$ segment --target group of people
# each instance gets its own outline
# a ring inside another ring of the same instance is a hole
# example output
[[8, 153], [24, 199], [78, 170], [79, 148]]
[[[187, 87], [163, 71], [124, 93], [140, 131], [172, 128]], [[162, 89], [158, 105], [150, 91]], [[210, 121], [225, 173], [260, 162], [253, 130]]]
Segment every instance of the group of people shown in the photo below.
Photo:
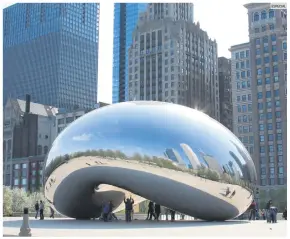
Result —
[[[42, 200], [41, 199], [39, 204], [37, 200], [35, 204], [35, 210], [36, 214], [35, 215], [35, 219], [39, 218], [38, 217], [39, 214], [40, 220], [44, 220], [44, 204]], [[50, 210], [51, 214], [50, 213], [50, 218], [54, 218], [54, 208], [53, 210], [52, 206], [50, 206]]]
[[[152, 220], [154, 216], [155, 221], [156, 220], [159, 221], [159, 218], [161, 214], [161, 205], [158, 204], [151, 201], [150, 201], [148, 205], [148, 209], [147, 216], [146, 220]], [[165, 211], [166, 220], [168, 220], [168, 216], [170, 213], [171, 217], [171, 221], [175, 221], [175, 216], [176, 212], [174, 210], [166, 208]], [[184, 219], [184, 215], [183, 214], [181, 218]]]
[[[258, 211], [255, 200], [253, 200], [249, 208], [249, 220], [253, 220], [258, 219], [261, 217], [262, 217], [262, 219], [267, 221], [269, 223], [276, 223], [277, 221], [277, 215], [278, 211], [277, 207], [274, 206], [272, 200], [269, 200], [266, 205], [266, 208]], [[287, 219], [287, 209], [286, 207], [283, 213], [283, 217], [286, 221]]]
[[110, 201], [108, 202], [103, 204], [102, 208], [102, 212], [101, 221], [102, 219], [105, 223], [106, 222], [114, 220], [118, 220], [118, 219], [114, 213], [113, 214], [113, 210], [114, 206], [112, 201]]

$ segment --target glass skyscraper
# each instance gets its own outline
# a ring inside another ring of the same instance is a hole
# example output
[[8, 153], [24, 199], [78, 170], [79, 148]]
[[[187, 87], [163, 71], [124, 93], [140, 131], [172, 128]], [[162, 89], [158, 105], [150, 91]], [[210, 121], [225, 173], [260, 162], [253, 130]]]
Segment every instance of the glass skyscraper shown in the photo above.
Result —
[[129, 90], [128, 83], [128, 58], [129, 60], [128, 51], [130, 46], [132, 42], [132, 34], [137, 24], [139, 15], [142, 12], [146, 11], [147, 3], [114, 3], [114, 27], [113, 66], [113, 97], [112, 102], [114, 103], [127, 101], [129, 97], [128, 90]]
[[43, 104], [69, 109], [77, 107], [81, 107], [92, 108], [97, 102], [97, 83], [98, 61], [99, 15], [99, 4], [95, 3], [23, 3], [13, 5], [3, 10], [4, 24], [3, 80], [4, 94], [4, 104], [9, 97], [24, 99], [26, 94], [31, 94], [31, 101]]

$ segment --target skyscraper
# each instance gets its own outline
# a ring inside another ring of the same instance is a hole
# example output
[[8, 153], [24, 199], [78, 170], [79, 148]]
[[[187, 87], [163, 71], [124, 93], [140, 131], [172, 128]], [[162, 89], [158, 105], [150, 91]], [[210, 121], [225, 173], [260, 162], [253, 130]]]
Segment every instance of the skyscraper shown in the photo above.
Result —
[[220, 113], [220, 122], [230, 130], [233, 131], [233, 125], [232, 98], [232, 94], [231, 73], [231, 61], [228, 59], [224, 57], [219, 57], [218, 59], [219, 81], [219, 85]]
[[[129, 100], [154, 100], [171, 102], [202, 110], [209, 115], [218, 120], [219, 120], [219, 87], [217, 65], [217, 43], [209, 38], [206, 32], [201, 29], [199, 23], [195, 24], [186, 15], [180, 16], [177, 21], [172, 17], [168, 16], [161, 20], [157, 11], [157, 16], [150, 15], [151, 9], [156, 9], [156, 4], [154, 3], [147, 8], [147, 12], [141, 15], [138, 26], [133, 34], [133, 41], [129, 51]], [[165, 13], [171, 4], [163, 4]]]
[[114, 103], [128, 101], [128, 50], [132, 42], [132, 34], [135, 29], [137, 23], [139, 18], [139, 14], [146, 9], [147, 3], [114, 3], [114, 29], [113, 52], [113, 89], [112, 95], [113, 97], [112, 102]]
[[241, 44], [232, 46], [230, 50], [232, 55], [231, 60], [232, 93], [233, 121], [233, 133], [237, 136], [247, 149], [253, 158], [254, 148], [253, 118], [252, 99], [252, 87], [254, 84], [251, 79], [251, 63], [250, 50], [249, 43], [245, 43]]
[[98, 61], [99, 4], [95, 3], [23, 3], [16, 4], [4, 9], [4, 53], [3, 57], [4, 83], [4, 104], [9, 96], [14, 98], [25, 99], [25, 94], [30, 94], [33, 102], [64, 108], [86, 107], [91, 108], [97, 103], [97, 83]]
[[258, 174], [258, 183], [263, 186], [266, 185], [285, 185], [287, 181], [287, 104], [286, 96], [287, 66], [287, 9], [270, 9], [270, 3], [254, 3], [244, 5], [248, 10], [248, 19], [250, 43], [251, 68], [252, 76], [253, 126], [255, 146], [253, 158], [255, 162]]

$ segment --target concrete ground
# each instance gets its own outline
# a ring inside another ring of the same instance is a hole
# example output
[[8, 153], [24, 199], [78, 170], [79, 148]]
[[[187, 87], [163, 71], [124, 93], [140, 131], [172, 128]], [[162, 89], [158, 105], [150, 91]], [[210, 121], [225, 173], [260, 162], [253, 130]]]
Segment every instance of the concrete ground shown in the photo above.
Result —
[[[264, 221], [238, 221], [214, 222], [192, 221], [178, 221], [174, 222], [160, 221], [161, 222], [138, 220], [128, 223], [123, 221], [111, 222], [105, 222], [89, 220], [83, 221], [63, 218], [61, 219], [46, 219], [43, 221], [32, 219], [30, 219], [30, 225], [32, 236], [39, 237], [66, 237], [70, 236], [79, 237], [88, 237], [92, 236], [97, 237], [105, 236], [132, 237], [163, 237], [167, 236], [190, 237], [244, 237], [287, 237], [287, 221], [282, 220], [275, 224], [268, 224]], [[20, 230], [22, 223], [22, 218], [3, 218], [3, 236], [17, 236]]]

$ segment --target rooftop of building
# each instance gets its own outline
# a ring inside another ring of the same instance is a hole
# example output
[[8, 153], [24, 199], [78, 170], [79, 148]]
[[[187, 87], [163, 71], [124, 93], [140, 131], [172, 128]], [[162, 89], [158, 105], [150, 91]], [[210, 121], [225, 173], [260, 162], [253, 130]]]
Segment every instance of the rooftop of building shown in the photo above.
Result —
[[228, 50], [231, 51], [242, 49], [250, 47], [249, 46], [249, 42], [245, 42], [247, 43], [243, 43], [231, 46], [232, 47]]
[[[29, 113], [33, 114], [47, 117], [51, 116], [55, 116], [58, 112], [58, 108], [51, 106], [41, 104], [32, 102], [30, 102], [30, 109]], [[25, 100], [17, 99], [9, 99], [11, 103], [12, 104], [20, 109], [23, 114], [25, 113], [26, 103], [26, 101]]]

